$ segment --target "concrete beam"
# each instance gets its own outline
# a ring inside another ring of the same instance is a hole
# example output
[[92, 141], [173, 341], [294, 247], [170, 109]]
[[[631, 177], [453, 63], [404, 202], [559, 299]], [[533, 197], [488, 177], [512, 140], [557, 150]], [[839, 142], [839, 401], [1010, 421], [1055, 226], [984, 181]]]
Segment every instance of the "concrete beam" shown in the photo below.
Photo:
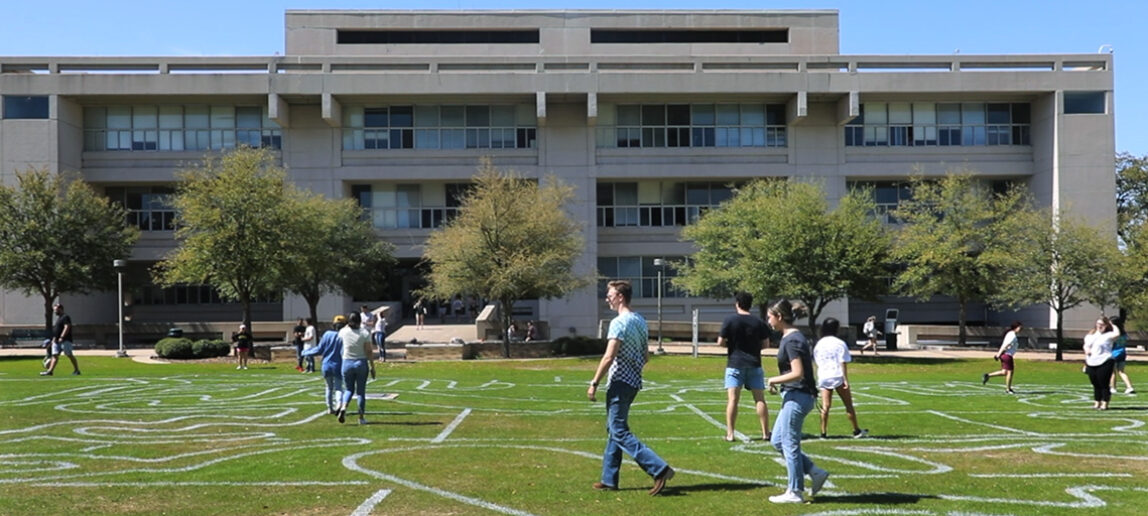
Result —
[[596, 122], [598, 114], [598, 103], [597, 94], [593, 92], [587, 93], [587, 122], [589, 126], [596, 126]]
[[270, 93], [268, 96], [268, 118], [277, 123], [280, 127], [285, 128], [289, 127], [289, 109], [287, 103], [276, 93]]
[[321, 97], [321, 116], [328, 125], [336, 128], [340, 127], [342, 123], [341, 104], [329, 93], [323, 93]]
[[544, 127], [546, 124], [546, 96], [545, 92], [536, 92], [536, 109], [537, 123], [538, 127]]
[[787, 123], [791, 125], [797, 124], [805, 120], [807, 116], [808, 107], [807, 102], [807, 91], [798, 91], [795, 96], [791, 97], [787, 104]]
[[859, 91], [851, 91], [839, 100], [837, 106], [837, 117], [838, 125], [844, 125], [853, 119], [861, 115], [859, 97]]

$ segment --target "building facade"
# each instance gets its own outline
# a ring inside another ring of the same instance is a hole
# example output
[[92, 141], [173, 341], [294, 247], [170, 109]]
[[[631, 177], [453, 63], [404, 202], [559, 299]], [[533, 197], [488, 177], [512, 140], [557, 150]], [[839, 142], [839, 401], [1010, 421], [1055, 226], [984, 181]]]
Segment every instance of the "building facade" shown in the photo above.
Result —
[[[0, 57], [0, 177], [7, 182], [28, 166], [75, 172], [127, 208], [144, 234], [129, 260], [129, 315], [139, 321], [231, 320], [239, 312], [204, 286], [156, 287], [147, 270], [173, 248], [170, 197], [178, 168], [241, 144], [273, 148], [295, 183], [329, 196], [358, 198], [381, 238], [394, 243], [401, 263], [390, 279], [387, 299], [357, 300], [331, 295], [320, 304], [320, 313], [344, 312], [361, 301], [401, 303], [409, 312], [412, 289], [419, 286], [418, 262], [427, 235], [453, 216], [481, 157], [533, 177], [554, 177], [575, 187], [578, 199], [569, 212], [583, 224], [586, 248], [578, 267], [605, 277], [634, 279], [637, 308], [653, 316], [661, 274], [664, 318], [684, 321], [695, 308], [708, 321], [729, 313], [731, 300], [689, 298], [668, 284], [673, 269], [654, 266], [655, 259], [677, 260], [692, 254], [691, 243], [679, 240], [682, 227], [731, 196], [731, 186], [760, 177], [820, 182], [833, 199], [855, 186], [872, 186], [882, 209], [895, 208], [909, 174], [940, 175], [951, 169], [973, 170], [988, 182], [1025, 184], [1040, 204], [1072, 212], [1098, 224], [1114, 225], [1114, 126], [1112, 55], [840, 55], [838, 11], [289, 11], [286, 15], [286, 55], [250, 57]], [[592, 286], [562, 299], [526, 301], [522, 316], [547, 320], [554, 334], [593, 334], [607, 309]], [[925, 302], [890, 297], [879, 304], [843, 300], [826, 313], [854, 323], [897, 306], [903, 322], [955, 322], [955, 305], [943, 298]], [[115, 322], [115, 292], [66, 300], [77, 320]], [[37, 323], [41, 308], [14, 291], [0, 295], [0, 324]], [[972, 306], [970, 321], [994, 325], [1019, 316], [1034, 326], [1048, 326], [1049, 312], [1035, 307], [1010, 315]], [[306, 312], [303, 301], [288, 297], [257, 303], [256, 319], [289, 319]]]

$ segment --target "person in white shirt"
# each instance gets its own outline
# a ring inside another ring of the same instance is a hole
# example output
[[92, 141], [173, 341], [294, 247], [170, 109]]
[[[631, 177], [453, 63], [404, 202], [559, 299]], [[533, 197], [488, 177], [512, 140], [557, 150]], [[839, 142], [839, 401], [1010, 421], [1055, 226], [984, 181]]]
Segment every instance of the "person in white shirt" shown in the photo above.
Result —
[[867, 319], [863, 326], [862, 332], [865, 336], [867, 340], [865, 344], [860, 349], [860, 353], [863, 354], [866, 349], [872, 349], [874, 355], [878, 355], [877, 348], [877, 340], [880, 333], [877, 329], [875, 323], [876, 317], [871, 315]]
[[848, 380], [847, 365], [852, 359], [846, 343], [837, 336], [840, 324], [836, 318], [826, 318], [820, 328], [821, 338], [814, 347], [813, 355], [817, 367], [818, 387], [821, 398], [820, 429], [822, 438], [826, 437], [833, 392], [836, 391], [841, 399], [853, 428], [852, 437], [857, 438], [868, 436], [868, 430], [859, 427]]
[[1094, 390], [1094, 409], [1107, 411], [1111, 393], [1108, 386], [1114, 369], [1114, 361], [1112, 357], [1112, 351], [1113, 341], [1120, 336], [1120, 329], [1106, 317], [1102, 316], [1096, 323], [1093, 329], [1085, 336], [1083, 348], [1085, 355], [1085, 371], [1088, 375]]
[[997, 371], [986, 373], [982, 375], [982, 385], [987, 384], [989, 378], [996, 376], [1005, 376], [1006, 386], [1006, 393], [1011, 394], [1015, 394], [1012, 388], [1013, 383], [1014, 365], [1014, 356], [1018, 348], [1019, 340], [1019, 332], [1024, 327], [1020, 321], [1016, 321], [1011, 325], [1009, 330], [1004, 335], [1002, 343], [996, 355], [994, 355], [994, 360], [999, 360], [1001, 364], [1001, 369]]
[[380, 312], [376, 317], [371, 334], [373, 342], [378, 349], [380, 360], [386, 361], [385, 343], [387, 323], [386, 318], [384, 313]]
[[[317, 345], [317, 332], [312, 318], [305, 319], [305, 329], [302, 335], [302, 350], [306, 351], [313, 348]], [[313, 355], [305, 356], [306, 367], [305, 372], [310, 373], [315, 373], [315, 360]]]
[[366, 424], [365, 415], [365, 387], [367, 382], [368, 368], [371, 377], [375, 377], [374, 355], [369, 333], [362, 325], [360, 313], [351, 313], [348, 317], [348, 324], [339, 331], [338, 335], [343, 344], [342, 357], [342, 370], [344, 390], [341, 402], [337, 412], [339, 422], [344, 423], [346, 410], [352, 396], [358, 394], [358, 406], [359, 424]]

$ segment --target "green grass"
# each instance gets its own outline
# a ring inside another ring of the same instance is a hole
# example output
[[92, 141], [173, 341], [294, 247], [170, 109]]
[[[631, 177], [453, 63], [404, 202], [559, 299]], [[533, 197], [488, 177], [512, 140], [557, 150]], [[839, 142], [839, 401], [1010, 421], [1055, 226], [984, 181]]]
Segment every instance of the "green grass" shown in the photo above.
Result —
[[[850, 368], [861, 424], [872, 431], [872, 439], [854, 440], [839, 402], [834, 403], [829, 439], [819, 440], [816, 413], [806, 419], [805, 451], [832, 474], [825, 490], [810, 505], [772, 506], [765, 498], [784, 489], [785, 473], [776, 451], [762, 442], [724, 443], [723, 358], [654, 357], [646, 371], [647, 385], [632, 408], [631, 429], [679, 471], [663, 497], [647, 496], [651, 480], [627, 459], [618, 492], [593, 492], [605, 438], [603, 404], [587, 402], [584, 391], [598, 358], [534, 361], [383, 364], [368, 393], [399, 393], [395, 401], [369, 400], [368, 425], [340, 424], [324, 413], [321, 378], [295, 372], [291, 364], [257, 365], [245, 372], [225, 364], [145, 365], [121, 359], [81, 357], [84, 376], [38, 377], [38, 358], [0, 359], [0, 514], [347, 515], [377, 496], [372, 514], [600, 514], [623, 515], [654, 514], [1142, 514], [1148, 503], [1148, 452], [1145, 448], [1148, 396], [1115, 395], [1109, 412], [1091, 411], [1091, 389], [1077, 362], [1031, 362], [1018, 357], [1017, 396], [1005, 395], [999, 377], [982, 387], [979, 375], [996, 367], [990, 360], [920, 360], [862, 357]], [[756, 436], [754, 411], [744, 395], [737, 430]], [[1148, 379], [1148, 364], [1129, 363], [1132, 380]], [[779, 397], [769, 396], [771, 415], [779, 408]]]

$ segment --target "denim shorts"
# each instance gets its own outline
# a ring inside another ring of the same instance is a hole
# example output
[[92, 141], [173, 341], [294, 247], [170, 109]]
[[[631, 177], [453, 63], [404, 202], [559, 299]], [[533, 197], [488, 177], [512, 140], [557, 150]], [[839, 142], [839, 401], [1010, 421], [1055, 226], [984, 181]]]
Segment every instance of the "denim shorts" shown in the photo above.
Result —
[[751, 390], [765, 390], [764, 373], [762, 367], [756, 367], [754, 368], [726, 368], [725, 373], [725, 389], [744, 387]]

